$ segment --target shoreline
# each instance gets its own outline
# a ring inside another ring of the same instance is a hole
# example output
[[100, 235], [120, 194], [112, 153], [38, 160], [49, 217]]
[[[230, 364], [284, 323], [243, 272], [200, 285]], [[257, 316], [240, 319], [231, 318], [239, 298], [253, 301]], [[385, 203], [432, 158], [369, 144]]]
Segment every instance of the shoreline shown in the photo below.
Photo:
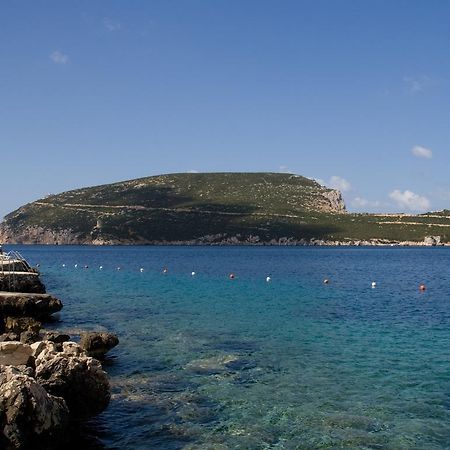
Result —
[[242, 247], [281, 247], [285, 246], [296, 247], [450, 247], [450, 242], [437, 242], [431, 243], [423, 241], [399, 241], [379, 239], [361, 240], [332, 241], [317, 239], [312, 239], [308, 241], [289, 238], [283, 238], [277, 241], [273, 240], [269, 241], [259, 241], [253, 242], [249, 240], [239, 241], [232, 238], [226, 240], [211, 242], [205, 242], [201, 240], [169, 241], [152, 241], [132, 242], [117, 240], [111, 240], [98, 242], [81, 240], [77, 242], [59, 242], [61, 241], [50, 242], [4, 241], [2, 245], [14, 246], [18, 245], [25, 246], [45, 246], [49, 245], [58, 246], [77, 246], [108, 247], [119, 246], [128, 247], [139, 246], [160, 247], [164, 246], [179, 247], [183, 246], [190, 247], [215, 247], [219, 246]]

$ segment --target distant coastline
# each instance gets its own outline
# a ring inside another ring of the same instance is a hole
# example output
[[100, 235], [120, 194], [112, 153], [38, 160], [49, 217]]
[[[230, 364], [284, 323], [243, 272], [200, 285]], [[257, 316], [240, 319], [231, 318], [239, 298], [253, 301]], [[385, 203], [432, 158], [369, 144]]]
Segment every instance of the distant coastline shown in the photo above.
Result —
[[291, 237], [285, 237], [277, 239], [272, 239], [268, 241], [261, 240], [258, 236], [250, 236], [246, 238], [239, 236], [233, 236], [215, 235], [192, 240], [164, 241], [159, 240], [151, 241], [96, 240], [88, 241], [82, 239], [78, 240], [74, 235], [69, 239], [60, 240], [57, 236], [52, 239], [40, 240], [29, 240], [25, 239], [8, 241], [4, 241], [3, 244], [22, 245], [75, 245], [98, 246], [136, 246], [140, 245], [149, 246], [275, 246], [277, 247], [282, 246], [315, 247], [319, 246], [338, 247], [426, 247], [450, 247], [450, 242], [442, 242], [441, 236], [427, 236], [421, 241], [412, 241], [408, 240], [400, 241], [376, 238], [364, 240], [357, 239], [337, 240], [328, 240], [312, 238], [308, 240], [304, 239], [298, 239]]
[[434, 246], [450, 243], [450, 209], [420, 214], [375, 214], [347, 212], [341, 192], [327, 188], [313, 180], [300, 175], [262, 172], [254, 173], [227, 172], [223, 173], [184, 173], [161, 175], [78, 189], [47, 197], [23, 206], [7, 215], [0, 225], [0, 243], [99, 245], [232, 245], [361, 246]]

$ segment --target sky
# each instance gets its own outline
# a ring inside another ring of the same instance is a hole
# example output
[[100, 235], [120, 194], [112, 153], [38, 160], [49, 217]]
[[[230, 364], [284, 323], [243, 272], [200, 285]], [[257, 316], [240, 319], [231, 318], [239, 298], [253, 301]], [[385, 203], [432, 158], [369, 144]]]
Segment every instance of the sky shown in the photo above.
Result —
[[447, 0], [139, 0], [54, 1], [50, 0], [0, 0], [0, 162], [1, 166], [0, 217], [26, 203], [65, 190], [166, 173], [180, 172], [253, 171], [290, 172], [317, 179], [325, 185], [341, 189], [349, 211], [388, 212], [420, 212], [450, 208], [450, 4]]

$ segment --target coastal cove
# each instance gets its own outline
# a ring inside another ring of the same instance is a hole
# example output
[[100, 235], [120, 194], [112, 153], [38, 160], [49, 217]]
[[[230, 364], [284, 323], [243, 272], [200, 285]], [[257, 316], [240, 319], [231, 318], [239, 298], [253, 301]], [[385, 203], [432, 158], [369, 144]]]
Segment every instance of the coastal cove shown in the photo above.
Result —
[[[75, 334], [76, 329], [116, 332], [121, 340], [103, 364], [113, 386], [110, 407], [87, 426], [79, 441], [86, 450], [103, 449], [284, 449], [364, 448], [429, 450], [450, 447], [450, 272], [450, 250], [446, 247], [423, 248], [275, 246], [271, 247], [255, 246], [45, 246], [7, 245], [7, 250], [19, 250], [30, 263], [39, 266], [47, 291], [64, 300], [64, 308], [49, 329]], [[422, 282], [428, 287], [424, 293], [417, 289]]]

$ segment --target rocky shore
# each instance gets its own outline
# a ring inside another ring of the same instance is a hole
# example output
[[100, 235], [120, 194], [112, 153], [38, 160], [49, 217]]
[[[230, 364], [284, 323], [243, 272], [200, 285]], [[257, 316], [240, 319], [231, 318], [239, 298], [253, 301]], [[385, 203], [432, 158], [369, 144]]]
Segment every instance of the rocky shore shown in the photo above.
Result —
[[[28, 449], [52, 449], [61, 448], [70, 437], [69, 431], [71, 424], [88, 419], [100, 413], [107, 407], [111, 397], [110, 383], [100, 361], [106, 352], [118, 344], [118, 337], [110, 333], [95, 333], [81, 332], [78, 343], [72, 341], [72, 336], [50, 331], [45, 331], [41, 327], [52, 314], [61, 310], [63, 306], [60, 300], [48, 294], [41, 293], [44, 285], [33, 276], [22, 277], [21, 284], [13, 284], [14, 288], [22, 287], [25, 292], [0, 292], [0, 448], [5, 450]], [[29, 280], [28, 284], [23, 280]]]
[[411, 246], [450, 246], [450, 242], [444, 242], [441, 236], [427, 236], [421, 241], [384, 239], [379, 238], [361, 239], [348, 238], [339, 240], [324, 239], [313, 237], [309, 239], [303, 238], [299, 239], [291, 236], [270, 239], [266, 239], [258, 235], [248, 235], [221, 233], [206, 235], [198, 238], [186, 240], [149, 240], [136, 237], [132, 239], [120, 239], [102, 235], [95, 235], [84, 236], [74, 232], [70, 229], [58, 230], [47, 229], [40, 227], [29, 227], [19, 234], [8, 228], [6, 224], [0, 224], [0, 239], [11, 244], [81, 245], [95, 245], [99, 246], [116, 245], [153, 245], [176, 246], [194, 246], [209, 245], [213, 246], [228, 245], [289, 246]]

